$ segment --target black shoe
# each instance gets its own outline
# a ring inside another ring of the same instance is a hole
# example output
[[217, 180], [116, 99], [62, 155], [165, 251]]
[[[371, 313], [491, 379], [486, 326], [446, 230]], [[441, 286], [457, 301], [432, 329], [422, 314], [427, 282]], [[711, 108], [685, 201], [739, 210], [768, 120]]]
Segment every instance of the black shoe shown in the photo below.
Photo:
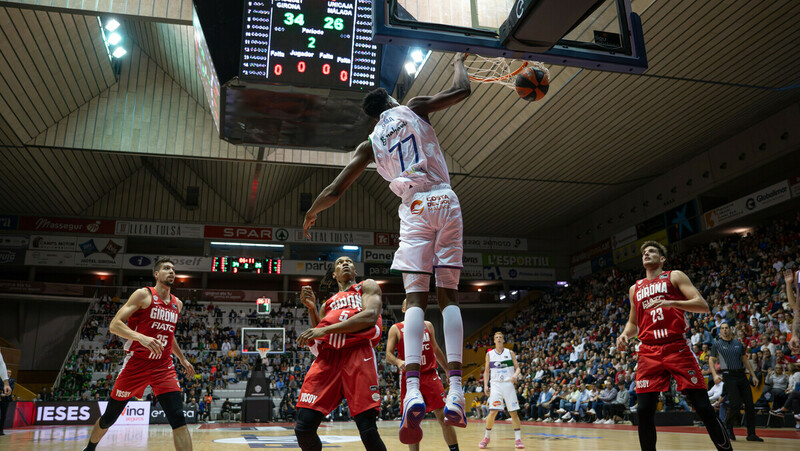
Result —
[[747, 441], [761, 442], [765, 441], [764, 440], [756, 435], [752, 434], [754, 435], [748, 435], [746, 438]]
[[727, 432], [730, 440], [732, 441], [736, 441], [736, 439], [735, 435], [733, 431], [733, 429], [728, 429]]

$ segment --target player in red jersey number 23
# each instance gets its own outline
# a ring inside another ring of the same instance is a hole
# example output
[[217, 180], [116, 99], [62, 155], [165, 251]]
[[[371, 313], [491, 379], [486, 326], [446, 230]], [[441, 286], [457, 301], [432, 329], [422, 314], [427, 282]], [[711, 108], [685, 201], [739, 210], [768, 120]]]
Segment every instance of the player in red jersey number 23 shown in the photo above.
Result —
[[627, 348], [628, 340], [638, 334], [640, 342], [636, 373], [636, 387], [639, 420], [638, 431], [642, 451], [656, 451], [655, 414], [659, 393], [669, 390], [670, 375], [676, 379], [678, 390], [683, 392], [703, 422], [716, 448], [722, 451], [732, 450], [729, 437], [708, 399], [705, 383], [697, 358], [693, 353], [685, 336], [688, 329], [686, 312], [709, 313], [709, 307], [702, 295], [682, 271], [663, 271], [667, 253], [666, 247], [657, 241], [646, 241], [641, 248], [643, 265], [646, 270], [646, 278], [638, 280], [629, 290], [631, 308], [628, 322], [617, 340], [617, 346], [621, 351]]

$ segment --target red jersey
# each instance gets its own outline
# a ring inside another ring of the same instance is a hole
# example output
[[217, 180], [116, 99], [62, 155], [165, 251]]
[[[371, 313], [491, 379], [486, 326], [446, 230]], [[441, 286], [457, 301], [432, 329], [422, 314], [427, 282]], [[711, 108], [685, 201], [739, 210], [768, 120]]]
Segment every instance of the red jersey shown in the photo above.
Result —
[[[420, 361], [420, 372], [432, 371], [436, 371], [437, 365], [437, 361], [430, 342], [430, 330], [426, 327], [423, 336], [421, 360]], [[397, 344], [397, 348], [398, 355], [401, 360], [405, 360], [404, 349], [404, 322], [399, 322], [397, 326], [401, 334], [400, 339]]]
[[158, 340], [163, 345], [163, 351], [159, 359], [137, 341], [129, 339], [123, 347], [130, 357], [145, 359], [153, 361], [158, 360], [171, 360], [175, 328], [178, 318], [178, 306], [174, 295], [170, 295], [169, 302], [162, 300], [153, 287], [147, 287], [151, 295], [151, 302], [148, 308], [138, 310], [127, 320], [127, 325], [133, 330]]
[[[348, 290], [339, 292], [327, 300], [324, 305], [323, 312], [324, 316], [316, 327], [323, 327], [341, 322], [362, 311], [362, 284], [358, 283], [351, 286]], [[316, 355], [320, 346], [324, 347], [328, 346], [338, 349], [348, 347], [366, 341], [374, 347], [380, 342], [382, 327], [382, 317], [379, 315], [376, 325], [357, 332], [342, 334], [336, 333], [315, 339], [314, 343], [310, 344], [312, 352]]]
[[670, 278], [671, 271], [664, 271], [653, 280], [643, 279], [636, 281], [632, 302], [635, 307], [638, 320], [638, 337], [643, 343], [651, 345], [662, 344], [684, 339], [689, 328], [689, 324], [683, 310], [671, 307], [660, 307], [653, 309], [650, 305], [659, 300], [685, 300], [685, 296], [671, 283]]

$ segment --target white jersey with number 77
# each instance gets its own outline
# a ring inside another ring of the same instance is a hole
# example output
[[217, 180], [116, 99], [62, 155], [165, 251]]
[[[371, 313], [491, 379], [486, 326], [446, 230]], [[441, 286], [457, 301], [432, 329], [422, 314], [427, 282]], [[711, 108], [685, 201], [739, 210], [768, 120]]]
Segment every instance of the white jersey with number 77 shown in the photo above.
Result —
[[405, 192], [413, 187], [450, 183], [446, 162], [434, 130], [430, 124], [405, 105], [400, 105], [383, 112], [369, 138], [372, 145], [378, 172], [383, 178], [390, 182], [390, 189], [401, 198]]

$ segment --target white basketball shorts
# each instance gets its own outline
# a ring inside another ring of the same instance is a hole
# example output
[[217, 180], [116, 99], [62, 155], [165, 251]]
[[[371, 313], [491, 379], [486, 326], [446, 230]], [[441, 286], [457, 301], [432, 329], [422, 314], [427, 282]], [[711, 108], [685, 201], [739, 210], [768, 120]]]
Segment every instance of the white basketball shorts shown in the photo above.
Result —
[[459, 199], [448, 185], [434, 185], [431, 189], [406, 196], [399, 207], [398, 212], [401, 222], [399, 248], [395, 254], [391, 268], [393, 272], [412, 272], [432, 274], [436, 267], [462, 268], [463, 242], [463, 225]]
[[489, 410], [503, 410], [505, 405], [509, 412], [519, 410], [519, 404], [514, 385], [512, 382], [490, 382], [490, 395], [488, 399]]

